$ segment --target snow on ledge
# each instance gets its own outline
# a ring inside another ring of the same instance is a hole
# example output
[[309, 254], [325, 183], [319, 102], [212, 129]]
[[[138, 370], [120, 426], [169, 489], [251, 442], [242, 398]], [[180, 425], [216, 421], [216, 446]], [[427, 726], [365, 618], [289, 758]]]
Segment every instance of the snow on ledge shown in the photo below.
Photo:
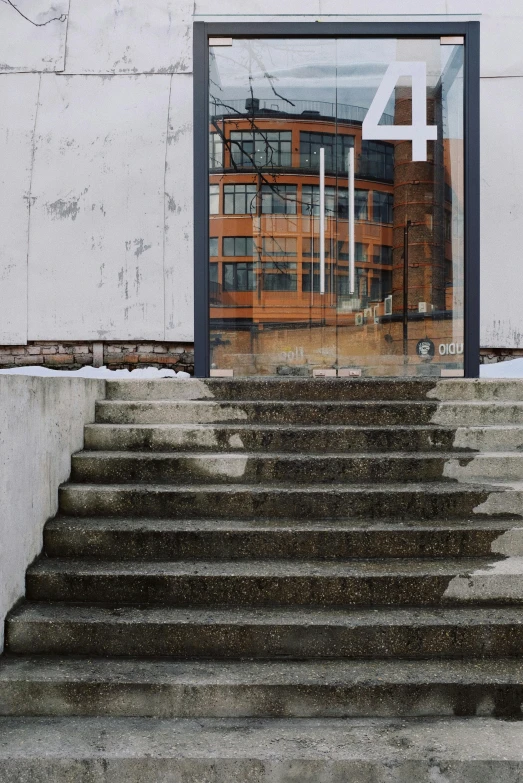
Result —
[[[68, 370], [52, 369], [40, 366], [23, 366], [0, 370], [0, 374], [13, 374], [46, 377], [77, 377], [112, 380], [117, 379], [154, 379], [167, 378], [186, 379], [191, 377], [189, 373], [182, 371], [177, 372], [173, 370], [149, 367], [130, 370], [111, 370], [104, 366], [97, 368], [86, 366], [76, 370]], [[480, 377], [493, 379], [500, 378], [523, 378], [523, 358], [514, 359], [491, 364], [481, 365], [480, 370]]]
[[103, 379], [107, 380], [124, 379], [151, 379], [170, 378], [183, 380], [191, 377], [189, 373], [182, 371], [177, 372], [173, 370], [165, 369], [159, 369], [151, 367], [141, 368], [137, 368], [130, 371], [126, 369], [115, 370], [111, 370], [104, 366], [97, 368], [86, 366], [76, 370], [66, 370], [52, 369], [40, 366], [25, 366], [0, 370], [0, 374], [12, 374], [45, 377], [79, 377], [93, 379]]
[[480, 365], [480, 377], [483, 378], [498, 379], [509, 378], [523, 378], [523, 358], [518, 358], [490, 364]]

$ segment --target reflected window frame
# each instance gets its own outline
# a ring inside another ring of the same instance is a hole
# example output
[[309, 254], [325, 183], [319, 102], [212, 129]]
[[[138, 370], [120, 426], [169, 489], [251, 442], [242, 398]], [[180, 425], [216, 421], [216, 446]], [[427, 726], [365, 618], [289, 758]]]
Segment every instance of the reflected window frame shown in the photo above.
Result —
[[230, 262], [222, 264], [222, 281], [223, 291], [230, 292], [250, 292], [255, 290], [255, 285], [254, 262]]

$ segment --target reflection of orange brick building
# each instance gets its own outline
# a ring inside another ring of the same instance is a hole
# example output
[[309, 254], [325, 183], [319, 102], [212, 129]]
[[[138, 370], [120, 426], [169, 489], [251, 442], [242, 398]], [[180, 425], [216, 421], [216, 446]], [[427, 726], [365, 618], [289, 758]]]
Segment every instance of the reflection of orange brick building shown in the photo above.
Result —
[[[224, 335], [238, 344], [230, 354], [282, 351], [278, 331], [333, 327], [337, 341], [345, 328], [358, 364], [365, 354], [402, 354], [404, 224], [410, 219], [408, 319], [413, 321], [410, 338], [452, 339], [453, 278], [451, 204], [444, 201], [451, 185], [444, 178], [449, 151], [448, 142], [430, 143], [428, 163], [408, 163], [411, 144], [362, 140], [360, 119], [350, 119], [351, 107], [338, 107], [338, 118], [294, 105], [291, 111], [263, 108], [253, 99], [210, 118], [210, 304], [211, 332], [218, 335], [218, 347]], [[355, 154], [355, 213], [356, 273], [354, 294], [349, 289], [347, 152], [353, 146]], [[325, 149], [325, 295], [319, 294], [319, 148]], [[409, 101], [397, 102], [397, 112], [410, 113]], [[300, 341], [304, 344], [319, 343], [309, 335]], [[226, 352], [221, 350], [220, 366], [227, 366]], [[338, 358], [350, 352], [337, 347]], [[250, 338], [239, 338], [241, 332], [249, 332]], [[265, 332], [264, 349], [258, 339]], [[400, 124], [406, 120], [399, 115], [394, 121]]]
[[[228, 117], [218, 120], [211, 132], [211, 256], [212, 320], [247, 319], [257, 323], [325, 319], [325, 305], [315, 294], [319, 287], [318, 150], [321, 145], [326, 149], [326, 296], [330, 304], [349, 299], [348, 291], [347, 152], [353, 144], [359, 165], [356, 175], [356, 251], [357, 289], [355, 295], [365, 306], [376, 305], [391, 293], [392, 255], [392, 201], [393, 145], [376, 142], [363, 143], [364, 150], [374, 145], [373, 156], [362, 154], [361, 123], [304, 115], [287, 119], [279, 112], [267, 112], [254, 117]], [[233, 237], [253, 237], [253, 243], [231, 242]], [[231, 265], [240, 265], [240, 279]], [[315, 281], [311, 286], [311, 262]], [[354, 313], [344, 317], [354, 319]]]

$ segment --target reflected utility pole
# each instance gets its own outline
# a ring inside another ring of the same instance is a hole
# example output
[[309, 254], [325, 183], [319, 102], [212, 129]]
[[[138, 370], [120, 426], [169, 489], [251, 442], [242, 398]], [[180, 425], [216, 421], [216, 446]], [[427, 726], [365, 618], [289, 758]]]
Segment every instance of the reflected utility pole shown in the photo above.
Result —
[[408, 274], [409, 252], [409, 232], [411, 225], [411, 221], [407, 220], [404, 230], [404, 250], [403, 255], [404, 259], [403, 276], [403, 345], [404, 363], [407, 363], [408, 351]]

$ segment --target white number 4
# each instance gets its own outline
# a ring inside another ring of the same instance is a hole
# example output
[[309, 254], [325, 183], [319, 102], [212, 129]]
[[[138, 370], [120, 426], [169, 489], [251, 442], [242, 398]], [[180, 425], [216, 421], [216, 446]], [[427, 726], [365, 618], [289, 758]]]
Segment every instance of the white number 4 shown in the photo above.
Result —
[[[362, 129], [362, 138], [369, 140], [412, 140], [412, 160], [427, 161], [427, 141], [437, 139], [437, 125], [427, 125], [427, 101], [426, 97], [427, 85], [426, 62], [394, 62], [389, 65], [363, 122]], [[412, 80], [412, 125], [378, 125], [380, 120], [400, 76], [410, 76]]]

